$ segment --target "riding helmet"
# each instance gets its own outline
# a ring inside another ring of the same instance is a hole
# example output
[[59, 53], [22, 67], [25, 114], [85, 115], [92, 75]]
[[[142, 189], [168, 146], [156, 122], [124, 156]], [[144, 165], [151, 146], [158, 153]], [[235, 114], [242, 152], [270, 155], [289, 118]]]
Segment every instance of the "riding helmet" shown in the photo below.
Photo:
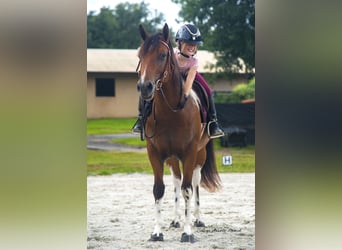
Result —
[[193, 43], [199, 45], [203, 44], [203, 43], [200, 31], [199, 30], [195, 25], [190, 24], [186, 24], [182, 26], [181, 26], [179, 30], [177, 31], [175, 39], [176, 43], [178, 41], [184, 41], [189, 43]]

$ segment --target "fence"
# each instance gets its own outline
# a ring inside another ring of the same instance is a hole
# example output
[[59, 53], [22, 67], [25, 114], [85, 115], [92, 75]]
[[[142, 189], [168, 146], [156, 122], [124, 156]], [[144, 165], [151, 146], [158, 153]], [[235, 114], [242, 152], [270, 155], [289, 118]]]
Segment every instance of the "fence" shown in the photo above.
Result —
[[255, 145], [255, 102], [251, 103], [242, 103], [220, 104], [215, 104], [217, 112], [219, 123], [225, 132], [225, 136], [221, 138], [221, 145], [226, 147], [229, 146], [238, 146]]

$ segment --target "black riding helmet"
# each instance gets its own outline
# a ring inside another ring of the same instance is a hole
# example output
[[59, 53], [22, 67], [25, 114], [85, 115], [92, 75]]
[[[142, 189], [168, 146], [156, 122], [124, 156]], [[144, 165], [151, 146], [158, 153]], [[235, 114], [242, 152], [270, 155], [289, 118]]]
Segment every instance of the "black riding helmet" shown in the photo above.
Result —
[[202, 37], [201, 39], [201, 34], [199, 30], [195, 25], [190, 24], [186, 24], [182, 26], [181, 26], [179, 30], [177, 32], [175, 37], [175, 41], [184, 41], [189, 43], [193, 43], [197, 45], [199, 45], [203, 44]]

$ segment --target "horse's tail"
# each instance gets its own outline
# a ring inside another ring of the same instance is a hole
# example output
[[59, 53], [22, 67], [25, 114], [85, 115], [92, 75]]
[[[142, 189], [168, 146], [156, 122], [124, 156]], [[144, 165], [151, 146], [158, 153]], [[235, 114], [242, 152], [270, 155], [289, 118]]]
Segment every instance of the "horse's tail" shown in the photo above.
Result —
[[214, 192], [220, 189], [221, 187], [221, 180], [217, 171], [215, 158], [214, 149], [214, 145], [213, 140], [209, 140], [209, 141], [206, 146], [206, 160], [201, 170], [201, 183], [202, 187], [203, 187], [210, 192]]

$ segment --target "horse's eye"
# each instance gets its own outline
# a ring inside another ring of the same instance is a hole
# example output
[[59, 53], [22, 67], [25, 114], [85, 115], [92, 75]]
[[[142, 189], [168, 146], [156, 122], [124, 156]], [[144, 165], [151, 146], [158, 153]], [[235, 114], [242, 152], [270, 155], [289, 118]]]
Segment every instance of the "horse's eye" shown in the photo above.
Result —
[[160, 53], [159, 58], [161, 60], [165, 60], [165, 59], [167, 56], [167, 54], [163, 52], [164, 53]]

